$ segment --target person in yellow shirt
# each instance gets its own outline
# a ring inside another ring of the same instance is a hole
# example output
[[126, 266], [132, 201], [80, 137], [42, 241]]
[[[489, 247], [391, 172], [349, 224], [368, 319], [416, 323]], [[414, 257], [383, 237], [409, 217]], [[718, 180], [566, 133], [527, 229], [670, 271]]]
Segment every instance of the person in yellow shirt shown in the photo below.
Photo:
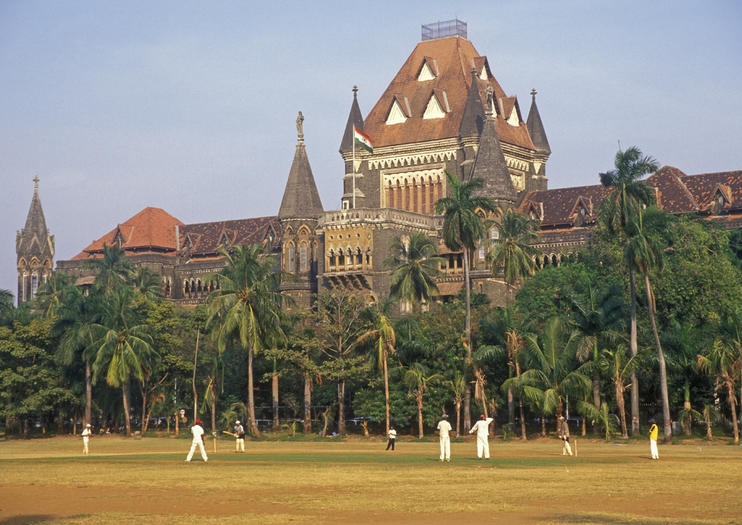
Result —
[[657, 444], [658, 432], [658, 427], [654, 419], [649, 420], [650, 426], [649, 433], [650, 445], [651, 459], [659, 459]]

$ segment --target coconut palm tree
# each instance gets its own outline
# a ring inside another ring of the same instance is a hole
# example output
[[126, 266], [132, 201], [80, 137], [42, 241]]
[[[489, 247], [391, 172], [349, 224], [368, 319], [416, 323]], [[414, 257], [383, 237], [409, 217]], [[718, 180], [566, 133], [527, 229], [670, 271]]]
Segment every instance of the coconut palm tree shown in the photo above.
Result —
[[390, 423], [390, 401], [388, 371], [388, 360], [389, 356], [394, 354], [396, 341], [395, 330], [384, 308], [378, 307], [372, 309], [372, 326], [366, 333], [361, 336], [361, 342], [368, 339], [372, 340], [377, 359], [378, 368], [381, 372], [384, 383], [385, 405], [385, 434], [388, 434]]
[[54, 316], [61, 307], [65, 290], [70, 284], [70, 279], [68, 275], [61, 271], [53, 272], [51, 277], [39, 287], [35, 299], [33, 309], [41, 314], [43, 318], [48, 319]]
[[0, 325], [7, 323], [11, 319], [14, 308], [13, 303], [14, 295], [8, 290], [0, 289]]
[[95, 345], [96, 339], [94, 327], [100, 319], [102, 307], [97, 294], [93, 293], [86, 295], [78, 288], [74, 286], [70, 286], [64, 289], [60, 307], [57, 312], [57, 318], [52, 330], [53, 335], [60, 336], [60, 343], [58, 347], [56, 356], [59, 362], [65, 365], [70, 365], [78, 358], [85, 364], [85, 411], [84, 420], [86, 424], [91, 422], [92, 410], [92, 373], [91, 364], [95, 356]]
[[[471, 296], [470, 273], [470, 256], [476, 245], [485, 235], [487, 230], [485, 222], [480, 213], [486, 214], [495, 212], [497, 208], [493, 201], [488, 197], [475, 195], [477, 191], [483, 188], [485, 182], [481, 179], [475, 178], [465, 182], [459, 182], [451, 173], [445, 172], [450, 186], [449, 197], [445, 197], [436, 202], [435, 209], [436, 213], [444, 215], [444, 221], [442, 231], [442, 237], [447, 247], [453, 251], [463, 251], [464, 280], [466, 313], [465, 330], [465, 339], [467, 355], [467, 364], [471, 367], [472, 351], [471, 328]], [[464, 425], [467, 429], [471, 425], [470, 410], [471, 391], [467, 388], [464, 399]]]
[[437, 246], [428, 236], [420, 232], [411, 232], [406, 240], [396, 236], [391, 246], [392, 256], [385, 261], [385, 266], [392, 268], [390, 296], [414, 304], [421, 304], [429, 301], [439, 291], [434, 279], [440, 275], [440, 265], [443, 259], [437, 256]]
[[656, 236], [652, 236], [651, 227], [658, 229], [660, 224], [664, 222], [667, 214], [656, 208], [652, 207], [640, 213], [636, 220], [632, 222], [630, 241], [625, 248], [624, 255], [627, 266], [643, 276], [647, 298], [647, 308], [658, 354], [659, 377], [662, 402], [663, 418], [664, 442], [669, 443], [672, 439], [672, 432], [669, 407], [669, 398], [667, 384], [666, 364], [656, 323], [656, 306], [654, 294], [650, 279], [650, 271], [661, 271], [662, 265], [662, 249]]
[[263, 256], [263, 247], [257, 245], [236, 246], [229, 252], [222, 248], [219, 253], [225, 258], [226, 266], [222, 271], [214, 276], [219, 284], [218, 288], [208, 296], [208, 312], [207, 326], [214, 326], [218, 352], [223, 352], [230, 341], [237, 340], [241, 346], [248, 354], [248, 405], [249, 419], [248, 426], [253, 436], [260, 436], [255, 416], [253, 360], [255, 354], [266, 347], [266, 341], [283, 335], [281, 327], [281, 296], [278, 290], [280, 275], [274, 271], [277, 262], [271, 257]]
[[146, 373], [148, 358], [156, 353], [152, 346], [152, 339], [149, 326], [142, 324], [137, 324], [131, 309], [132, 291], [125, 286], [112, 291], [104, 302], [101, 321], [93, 326], [94, 335], [96, 340], [93, 344], [95, 359], [92, 365], [93, 383], [97, 381], [101, 375], [105, 375], [106, 382], [111, 386], [122, 389], [122, 394], [127, 435], [131, 435], [129, 399], [129, 384], [132, 378], [137, 379], [142, 382]]
[[110, 246], [104, 245], [102, 258], [91, 260], [86, 263], [87, 267], [97, 272], [95, 282], [95, 286], [107, 295], [120, 286], [129, 280], [134, 271], [134, 266], [125, 257], [125, 251], [117, 245]]
[[[739, 442], [739, 433], [737, 423], [736, 400], [734, 390], [738, 373], [737, 354], [736, 350], [732, 344], [720, 337], [715, 340], [710, 350], [706, 353], [697, 355], [699, 369], [715, 379], [718, 386], [726, 389], [732, 418], [732, 423], [734, 439], [735, 444]], [[708, 422], [707, 427], [711, 428]]]
[[158, 276], [147, 267], [140, 267], [135, 269], [130, 278], [132, 285], [136, 292], [145, 297], [150, 301], [155, 300], [162, 296], [162, 285]]
[[427, 368], [422, 363], [413, 363], [405, 372], [403, 378], [403, 382], [407, 385], [415, 399], [417, 408], [419, 437], [421, 440], [424, 436], [423, 429], [423, 418], [422, 414], [424, 395], [429, 387], [430, 383], [438, 379], [440, 375], [436, 373], [430, 374]]
[[[601, 204], [600, 219], [603, 224], [612, 234], [621, 236], [629, 242], [628, 226], [641, 210], [653, 202], [654, 196], [650, 187], [640, 182], [640, 178], [657, 170], [659, 165], [652, 157], [643, 155], [637, 147], [630, 147], [626, 151], [618, 150], [614, 163], [615, 169], [599, 174], [601, 185], [613, 189]], [[636, 285], [634, 271], [630, 266], [628, 271], [631, 297], [630, 346], [632, 357], [638, 354], [636, 307]], [[635, 372], [631, 379], [632, 384], [631, 395], [632, 435], [639, 436], [639, 385]]]
[[[562, 414], [565, 407], [565, 402], [568, 396], [581, 400], [590, 388], [591, 382], [585, 370], [586, 364], [576, 367], [575, 350], [576, 336], [574, 332], [568, 333], [562, 320], [556, 317], [548, 321], [539, 334], [525, 334], [526, 345], [522, 356], [528, 368], [518, 377], [510, 378], [503, 383], [503, 390], [511, 387], [521, 392], [526, 400], [540, 411], [542, 416]], [[542, 418], [542, 436], [546, 433], [544, 418]], [[584, 401], [578, 401], [578, 405], [584, 404]]]
[[626, 422], [626, 416], [624, 396], [625, 388], [625, 382], [630, 379], [631, 372], [636, 368], [636, 356], [629, 356], [625, 345], [621, 344], [614, 350], [605, 349], [601, 352], [600, 357], [596, 365], [601, 371], [611, 378], [614, 386], [617, 407], [622, 435], [623, 439], [628, 439], [628, 434]]
[[691, 403], [691, 390], [690, 385], [691, 379], [697, 372], [697, 355], [699, 350], [704, 344], [702, 331], [690, 321], [681, 323], [673, 319], [668, 330], [664, 333], [662, 338], [669, 350], [666, 356], [667, 364], [676, 376], [683, 378], [683, 407], [679, 414], [679, 418], [684, 434], [690, 437], [693, 420], [700, 421], [704, 418], [701, 413], [693, 409]]
[[453, 379], [447, 383], [454, 397], [454, 404], [456, 411], [456, 436], [460, 435], [461, 411], [461, 406], [464, 394], [468, 387], [465, 377], [460, 371], [455, 370]]
[[512, 290], [516, 284], [521, 282], [534, 273], [535, 269], [535, 257], [538, 252], [532, 245], [538, 238], [538, 226], [536, 222], [528, 217], [517, 212], [510, 208], [504, 212], [498, 210], [497, 217], [494, 221], [494, 226], [498, 231], [500, 237], [494, 240], [489, 256], [493, 274], [497, 275], [502, 270], [507, 285]]

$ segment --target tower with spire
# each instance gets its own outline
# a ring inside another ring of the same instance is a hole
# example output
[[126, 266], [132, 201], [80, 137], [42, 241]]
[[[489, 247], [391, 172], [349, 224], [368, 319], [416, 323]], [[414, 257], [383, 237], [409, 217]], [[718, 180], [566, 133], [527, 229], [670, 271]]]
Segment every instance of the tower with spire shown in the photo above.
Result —
[[[358, 92], [358, 88], [355, 84], [353, 87], [353, 100], [339, 150], [345, 165], [345, 174], [343, 180], [344, 191], [341, 200], [341, 205], [343, 209], [349, 209], [353, 207], [353, 192], [355, 188], [356, 207], [366, 207], [366, 193], [361, 188], [363, 184], [363, 174], [358, 172], [360, 160], [365, 154], [357, 148], [355, 152], [356, 161], [353, 166], [353, 150], [354, 138], [353, 129], [354, 125], [359, 131], [364, 131], [364, 123], [357, 97]], [[356, 178], [355, 182], [353, 179], [354, 175]]]
[[53, 259], [55, 251], [54, 236], [49, 234], [46, 223], [39, 195], [39, 179], [37, 175], [33, 180], [34, 184], [34, 191], [24, 228], [17, 232], [16, 243], [18, 286], [17, 301], [19, 305], [35, 297], [38, 287], [49, 280], [52, 276], [53, 268]]
[[317, 276], [322, 267], [323, 251], [317, 232], [318, 221], [324, 212], [306, 151], [303, 129], [304, 116], [300, 111], [296, 120], [297, 132], [297, 145], [278, 214], [278, 219], [281, 226], [281, 267], [284, 272], [293, 274], [294, 278], [281, 284], [282, 291], [294, 299], [297, 308], [305, 310], [310, 307], [312, 294], [317, 292]]
[[536, 151], [532, 164], [534, 173], [532, 178], [534, 182], [533, 187], [528, 189], [531, 191], [539, 191], [547, 189], [546, 169], [546, 164], [551, 152], [550, 148], [536, 102], [537, 89], [531, 89], [532, 100], [531, 105], [527, 119], [527, 127]]

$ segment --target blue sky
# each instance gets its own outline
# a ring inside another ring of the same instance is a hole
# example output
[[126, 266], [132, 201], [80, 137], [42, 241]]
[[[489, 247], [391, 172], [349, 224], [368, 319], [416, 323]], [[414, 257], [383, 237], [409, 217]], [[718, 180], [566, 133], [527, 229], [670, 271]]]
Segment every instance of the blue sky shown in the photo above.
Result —
[[636, 145], [650, 155], [689, 174], [742, 169], [742, 40], [739, 36], [742, 4], [732, 1], [505, 1], [467, 2], [453, 8], [451, 2], [371, 2], [362, 10], [352, 2], [316, 2], [64, 1], [3, 0], [0, 7], [0, 286], [15, 292], [15, 232], [23, 226], [37, 175], [48, 226], [56, 238], [57, 260], [71, 258], [92, 241], [147, 206], [161, 207], [185, 223], [276, 215], [293, 156], [296, 112], [302, 110], [308, 153], [325, 209], [339, 208], [343, 170], [338, 148], [352, 98], [351, 86], [358, 84], [361, 109], [365, 116], [419, 40], [421, 24], [458, 17], [468, 23], [469, 38], [481, 54], [488, 56], [494, 74], [508, 95], [517, 95], [525, 113], [530, 103], [529, 89], [537, 87], [539, 107], [553, 153], [547, 167], [550, 187], [596, 184], [598, 172], [610, 169], [618, 145]]

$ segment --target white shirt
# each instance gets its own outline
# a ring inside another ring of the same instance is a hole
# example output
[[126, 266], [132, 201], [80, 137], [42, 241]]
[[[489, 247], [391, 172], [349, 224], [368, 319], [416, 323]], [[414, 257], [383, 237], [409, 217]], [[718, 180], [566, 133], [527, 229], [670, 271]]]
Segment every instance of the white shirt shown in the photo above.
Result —
[[447, 420], [441, 420], [437, 426], [438, 431], [439, 429], [440, 438], [447, 438], [449, 437], [449, 433], [452, 429], [451, 425], [450, 424]]
[[397, 435], [397, 433], [395, 429], [390, 429], [388, 435], [389, 439], [395, 439]]
[[191, 427], [191, 431], [193, 435], [193, 442], [197, 443], [202, 442], [202, 437], [204, 434], [204, 429], [199, 425], [197, 424]]
[[472, 428], [469, 432], [471, 434], [476, 431], [478, 437], [487, 437], [489, 432], [489, 424], [494, 420], [491, 418], [486, 418], [486, 419], [478, 421]]
[[88, 438], [92, 433], [90, 429], [90, 428], [87, 427], [82, 431], [81, 436], [84, 438]]

